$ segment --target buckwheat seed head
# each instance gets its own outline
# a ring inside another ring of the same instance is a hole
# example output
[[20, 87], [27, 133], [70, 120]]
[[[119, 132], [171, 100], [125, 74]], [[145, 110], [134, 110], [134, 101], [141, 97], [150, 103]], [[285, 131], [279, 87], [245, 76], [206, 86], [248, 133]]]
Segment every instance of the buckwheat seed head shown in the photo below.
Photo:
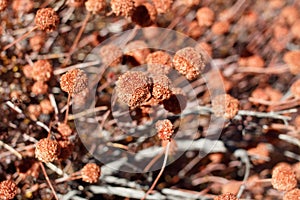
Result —
[[60, 153], [60, 146], [58, 142], [49, 138], [43, 138], [36, 143], [35, 153], [35, 157], [39, 160], [43, 162], [51, 162], [57, 159]]
[[187, 78], [188, 80], [192, 80], [198, 77], [199, 75], [203, 70], [205, 66], [205, 64], [203, 56], [197, 51], [194, 48], [190, 47], [186, 47], [176, 52], [176, 53], [173, 58], [173, 65], [176, 70]]
[[212, 109], [214, 113], [217, 117], [222, 117], [226, 119], [231, 119], [235, 117], [239, 110], [239, 101], [233, 97], [227, 94], [223, 94], [216, 96], [212, 101]]
[[85, 6], [87, 10], [88, 11], [94, 14], [100, 13], [101, 11], [105, 10], [106, 6], [106, 0], [88, 0], [85, 2]]
[[227, 21], [217, 21], [219, 22], [215, 22], [212, 27], [212, 29], [211, 27], [212, 33], [213, 33], [217, 35], [222, 35], [228, 32], [230, 27], [230, 23]]
[[296, 188], [294, 189], [289, 191], [284, 194], [283, 199], [284, 200], [299, 200], [300, 196], [300, 189]]
[[29, 42], [30, 46], [34, 52], [36, 52], [40, 51], [43, 46], [44, 46], [46, 39], [45, 33], [43, 32], [38, 32], [38, 33], [34, 35], [34, 36], [29, 39]]
[[6, 9], [7, 5], [8, 5], [8, 1], [6, 0], [0, 0], [0, 12]]
[[61, 89], [66, 92], [70, 94], [75, 94], [75, 95], [87, 88], [88, 83], [88, 79], [86, 74], [83, 70], [77, 69], [73, 69], [61, 76], [60, 83]]
[[38, 10], [35, 17], [35, 23], [40, 29], [44, 31], [51, 32], [55, 30], [56, 29], [59, 22], [59, 17], [53, 8], [42, 8]]
[[167, 74], [171, 71], [172, 67], [172, 60], [171, 56], [167, 53], [162, 51], [157, 51], [148, 55], [146, 59], [147, 65], [147, 71], [151, 73], [152, 74]]
[[31, 89], [32, 93], [36, 95], [45, 94], [46, 94], [48, 90], [48, 86], [45, 82], [41, 81], [36, 81], [33, 85]]
[[81, 170], [81, 172], [82, 180], [89, 183], [97, 183], [99, 178], [101, 174], [101, 169], [97, 164], [93, 163], [89, 163], [85, 165]]
[[296, 187], [297, 185], [297, 181], [296, 176], [291, 166], [287, 165], [278, 165], [273, 168], [272, 177], [271, 183], [274, 188], [280, 191], [288, 191]]
[[25, 65], [25, 67], [24, 65], [22, 70], [26, 78], [31, 79], [32, 77], [32, 71], [33, 67], [29, 65]]
[[134, 1], [132, 0], [111, 0], [111, 3], [110, 1], [112, 11], [114, 12], [116, 16], [121, 16], [128, 17], [132, 15], [134, 9], [135, 9], [134, 5]]
[[16, 196], [17, 192], [17, 188], [18, 190], [16, 183], [12, 182], [14, 181], [9, 180], [5, 180], [5, 181], [0, 182], [0, 199], [8, 200], [12, 199]]
[[37, 81], [48, 81], [50, 78], [53, 71], [53, 68], [49, 61], [45, 60], [39, 60], [35, 62], [32, 68], [32, 78]]
[[210, 8], [206, 7], [202, 7], [197, 10], [196, 16], [198, 23], [200, 27], [203, 26], [211, 26], [213, 24], [215, 16], [213, 11]]
[[170, 85], [171, 85], [170, 81], [168, 77], [164, 75], [154, 75], [156, 76], [152, 76], [153, 85], [152, 90], [152, 94], [153, 98], [157, 99], [157, 100], [161, 101], [169, 99], [172, 93]]
[[84, 1], [85, 0], [68, 0], [67, 2], [68, 6], [78, 8], [82, 6]]
[[151, 85], [152, 85], [151, 80], [144, 72], [138, 71], [128, 71], [119, 77], [118, 81], [116, 83], [116, 92], [120, 100], [124, 103], [131, 107], [136, 107], [140, 105], [149, 99], [150, 99], [151, 95], [150, 91]]
[[99, 52], [100, 56], [101, 57], [104, 64], [107, 65], [112, 66], [116, 66], [122, 62], [123, 53], [121, 49], [117, 46], [113, 44], [107, 44], [109, 45], [104, 45], [100, 50]]
[[64, 123], [60, 123], [57, 128], [57, 130], [61, 135], [61, 136], [65, 137], [69, 137], [72, 133], [72, 130], [69, 125]]
[[234, 194], [230, 193], [225, 193], [227, 194], [223, 194], [218, 196], [213, 199], [215, 200], [238, 200], [238, 199]]
[[166, 119], [164, 120], [160, 120], [156, 122], [155, 127], [156, 128], [159, 139], [164, 140], [169, 140], [171, 139], [174, 132], [174, 128], [173, 125], [170, 120]]

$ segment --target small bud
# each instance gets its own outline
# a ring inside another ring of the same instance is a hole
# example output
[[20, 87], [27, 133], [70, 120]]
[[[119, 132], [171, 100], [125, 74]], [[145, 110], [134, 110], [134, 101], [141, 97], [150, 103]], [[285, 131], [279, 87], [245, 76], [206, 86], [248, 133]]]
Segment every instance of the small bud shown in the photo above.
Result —
[[43, 114], [49, 114], [53, 112], [54, 110], [54, 109], [51, 103], [48, 99], [45, 99], [41, 101], [40, 104], [41, 109]]
[[36, 143], [35, 153], [35, 157], [39, 160], [43, 162], [51, 162], [57, 159], [60, 153], [60, 147], [57, 141], [47, 138], [43, 138]]
[[40, 29], [45, 31], [50, 32], [54, 31], [56, 29], [59, 22], [59, 17], [56, 12], [55, 12], [53, 8], [42, 8], [38, 10], [35, 17], [35, 23]]
[[183, 75], [189, 80], [193, 80], [193, 79], [197, 78], [204, 68], [205, 67], [205, 63], [203, 58], [201, 54], [195, 49], [191, 47], [186, 47], [176, 52], [176, 53], [173, 58], [173, 64], [176, 70]]
[[164, 140], [171, 140], [171, 138], [174, 132], [174, 128], [173, 125], [170, 120], [166, 119], [164, 120], [160, 120], [156, 122], [155, 127], [156, 128], [159, 139]]
[[33, 9], [34, 5], [34, 4], [33, 0], [13, 0], [12, 5], [12, 9], [17, 13], [28, 13]]
[[198, 21], [198, 23], [200, 27], [202, 26], [206, 26], [208, 27], [212, 25], [214, 21], [215, 16], [213, 11], [210, 8], [206, 7], [201, 7], [203, 8], [198, 9], [196, 15], [196, 17]]
[[282, 165], [274, 166], [272, 174], [272, 178], [271, 182], [274, 188], [280, 191], [288, 191], [296, 187], [297, 185], [297, 181], [296, 176], [292, 169], [292, 167], [286, 164]]
[[87, 10], [88, 11], [94, 14], [100, 13], [101, 11], [105, 10], [106, 6], [106, 0], [88, 0], [85, 2], [85, 6]]
[[0, 199], [9, 200], [13, 199], [16, 195], [17, 193], [17, 189], [18, 189], [16, 184], [12, 181], [10, 180], [7, 180], [0, 182]]
[[99, 53], [101, 58], [104, 64], [110, 66], [116, 66], [122, 62], [123, 53], [121, 49], [117, 46], [113, 44], [107, 44], [109, 45], [105, 45], [101, 48]]
[[36, 81], [33, 85], [31, 89], [32, 93], [36, 95], [45, 94], [46, 94], [48, 90], [48, 86], [45, 82], [41, 81]]
[[60, 85], [62, 90], [72, 95], [72, 94], [76, 94], [75, 95], [87, 88], [88, 82], [87, 76], [83, 70], [77, 69], [73, 69], [61, 76], [60, 81]]
[[227, 21], [218, 21], [220, 22], [215, 22], [212, 27], [212, 33], [214, 33], [216, 35], [222, 35], [228, 32], [230, 27], [230, 23]]
[[167, 53], [162, 51], [157, 51], [148, 55], [146, 59], [147, 65], [147, 71], [151, 73], [152, 74], [162, 75], [163, 74], [167, 74], [171, 71], [172, 67], [172, 60], [171, 56]]
[[212, 101], [212, 109], [214, 113], [217, 117], [222, 117], [226, 119], [231, 119], [235, 117], [239, 110], [239, 101], [231, 96], [227, 94], [223, 94], [216, 96]]
[[97, 183], [99, 178], [101, 174], [101, 169], [97, 164], [91, 163], [89, 163], [85, 165], [81, 170], [81, 172], [82, 180], [89, 183]]
[[148, 78], [144, 72], [138, 71], [129, 71], [121, 75], [116, 83], [116, 92], [121, 101], [125, 103], [129, 106], [132, 107], [136, 107], [140, 105], [144, 102], [148, 100], [151, 96], [150, 90], [151, 86], [151, 82], [150, 78]]
[[299, 200], [300, 198], [300, 189], [296, 188], [294, 189], [289, 191], [284, 194], [283, 199], [284, 200]]
[[31, 79], [32, 77], [32, 71], [33, 67], [29, 65], [25, 65], [25, 67], [24, 65], [22, 70], [26, 78]]
[[49, 61], [45, 60], [39, 60], [35, 62], [32, 68], [32, 78], [37, 81], [44, 81], [44, 82], [49, 80], [53, 71], [53, 68]]
[[131, 16], [135, 7], [134, 6], [134, 1], [132, 0], [111, 0], [111, 7], [112, 11], [117, 15], [115, 16], [122, 16], [127, 17]]
[[230, 193], [225, 193], [227, 194], [223, 194], [218, 196], [213, 199], [215, 200], [238, 200], [238, 199], [234, 194]]
[[33, 37], [32, 36], [29, 40], [30, 45], [31, 49], [35, 52], [39, 52], [43, 46], [46, 40], [46, 37], [44, 32], [38, 32], [40, 33], [36, 33]]
[[40, 105], [38, 105], [32, 104], [27, 107], [29, 117], [34, 121], [36, 121], [40, 115], [41, 113], [41, 109]]

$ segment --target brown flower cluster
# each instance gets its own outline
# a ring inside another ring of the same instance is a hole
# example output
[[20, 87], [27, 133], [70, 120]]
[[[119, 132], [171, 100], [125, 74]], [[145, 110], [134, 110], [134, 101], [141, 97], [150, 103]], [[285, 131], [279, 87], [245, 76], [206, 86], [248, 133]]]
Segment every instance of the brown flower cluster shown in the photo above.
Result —
[[274, 188], [281, 191], [288, 191], [294, 189], [297, 185], [297, 181], [296, 176], [292, 168], [289, 164], [279, 164], [273, 168], [272, 174], [272, 178], [271, 182]]
[[228, 94], [222, 94], [213, 98], [212, 103], [212, 109], [214, 114], [218, 117], [222, 117], [226, 119], [231, 119], [235, 117], [239, 110], [239, 101], [233, 97]]
[[42, 8], [38, 10], [35, 17], [35, 23], [40, 29], [44, 31], [51, 32], [55, 30], [56, 29], [59, 22], [59, 17], [53, 8]]
[[101, 11], [105, 10], [106, 6], [106, 1], [104, 0], [87, 0], [85, 3], [86, 10], [92, 13], [92, 14], [96, 14], [101, 12]]
[[116, 16], [122, 16], [127, 17], [131, 16], [135, 8], [134, 5], [134, 1], [132, 0], [111, 0], [111, 3], [110, 1], [112, 11], [114, 12]]
[[83, 70], [77, 69], [73, 69], [61, 76], [60, 83], [61, 89], [71, 95], [76, 94], [74, 95], [78, 94], [87, 88], [88, 83], [88, 79], [86, 74]]
[[218, 196], [213, 199], [215, 200], [238, 200], [238, 199], [234, 194], [230, 193], [225, 193], [227, 194], [223, 194]]
[[87, 164], [82, 168], [80, 172], [81, 172], [81, 176], [83, 181], [90, 183], [97, 183], [99, 178], [101, 174], [101, 170], [99, 166], [97, 164], [93, 163], [89, 163]]
[[9, 180], [5, 180], [5, 181], [0, 182], [0, 199], [7, 200], [13, 199], [16, 195], [17, 193], [17, 188], [18, 190], [16, 183], [12, 182], [14, 181]]
[[157, 136], [158, 134], [159, 139], [164, 140], [171, 140], [172, 137], [174, 132], [174, 128], [172, 122], [170, 120], [166, 119], [164, 120], [160, 120], [156, 122], [155, 127], [157, 131]]
[[37, 159], [43, 162], [52, 162], [57, 159], [60, 153], [60, 146], [58, 142], [49, 138], [45, 138], [40, 140], [39, 140], [36, 145], [35, 151], [35, 155]]

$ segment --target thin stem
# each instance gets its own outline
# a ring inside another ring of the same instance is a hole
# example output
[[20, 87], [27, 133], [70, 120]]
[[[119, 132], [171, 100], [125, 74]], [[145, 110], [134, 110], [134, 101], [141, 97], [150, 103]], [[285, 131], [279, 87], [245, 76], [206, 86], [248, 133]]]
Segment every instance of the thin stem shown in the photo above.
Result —
[[164, 160], [163, 163], [162, 167], [160, 171], [155, 180], [150, 188], [141, 200], [147, 199], [146, 198], [152, 191], [156, 185], [161, 176], [162, 175], [167, 163], [167, 160], [170, 146], [171, 142], [172, 141], [169, 141], [166, 147]]
[[19, 158], [21, 160], [22, 159], [22, 155], [16, 150], [12, 147], [8, 145], [2, 141], [0, 139], [0, 146], [2, 146], [9, 151]]
[[22, 35], [22, 36], [15, 40], [11, 43], [7, 45], [3, 48], [3, 52], [4, 51], [15, 45], [15, 44], [19, 42], [27, 37], [29, 37], [27, 36], [39, 27], [37, 26], [34, 27], [26, 33]]
[[59, 200], [57, 195], [53, 187], [52, 183], [51, 183], [49, 178], [47, 174], [44, 166], [42, 162], [39, 162], [40, 165], [44, 174], [46, 180], [48, 184], [51, 189], [56, 200]]
[[71, 96], [69, 92], [68, 94], [67, 107], [65, 115], [64, 124], [66, 124], [68, 119], [69, 109], [70, 98]]

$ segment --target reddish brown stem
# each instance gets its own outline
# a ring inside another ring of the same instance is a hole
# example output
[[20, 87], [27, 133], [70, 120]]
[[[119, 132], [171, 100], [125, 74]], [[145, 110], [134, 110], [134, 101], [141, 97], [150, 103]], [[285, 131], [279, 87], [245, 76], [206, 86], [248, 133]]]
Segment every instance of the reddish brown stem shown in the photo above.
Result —
[[56, 200], [59, 200], [57, 195], [53, 187], [52, 183], [51, 183], [49, 178], [47, 174], [44, 166], [42, 162], [39, 162], [40, 165], [44, 174], [46, 180], [48, 184], [51, 189]]

